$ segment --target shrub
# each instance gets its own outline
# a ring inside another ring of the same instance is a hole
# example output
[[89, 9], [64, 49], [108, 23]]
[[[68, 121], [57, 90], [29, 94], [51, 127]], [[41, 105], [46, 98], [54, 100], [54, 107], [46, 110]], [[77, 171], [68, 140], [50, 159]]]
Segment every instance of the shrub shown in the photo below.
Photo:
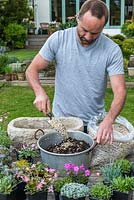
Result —
[[121, 32], [127, 37], [134, 37], [134, 22], [130, 23], [124, 23], [121, 28]]
[[119, 34], [112, 36], [111, 39], [117, 39], [123, 41], [124, 41], [125, 37], [123, 35]]
[[7, 43], [7, 44], [13, 48], [24, 48], [25, 44], [25, 42], [27, 35], [26, 30], [22, 27], [24, 26], [15, 23], [11, 23], [13, 24], [9, 24], [4, 30], [5, 36]]
[[6, 65], [7, 65], [8, 61], [8, 56], [5, 54], [0, 54], [0, 74], [4, 73]]

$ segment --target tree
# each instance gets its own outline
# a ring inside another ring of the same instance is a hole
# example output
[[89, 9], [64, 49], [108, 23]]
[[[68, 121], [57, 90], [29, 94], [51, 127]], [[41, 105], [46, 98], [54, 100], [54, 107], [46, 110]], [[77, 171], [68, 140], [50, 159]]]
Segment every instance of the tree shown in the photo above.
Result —
[[24, 18], [31, 18], [30, 14], [31, 12], [29, 11], [31, 11], [29, 6], [28, 5], [28, 0], [4, 0], [2, 1], [0, 0], [0, 38], [4, 39], [4, 35], [3, 33], [4, 27], [8, 26], [8, 24], [14, 23], [21, 24]]

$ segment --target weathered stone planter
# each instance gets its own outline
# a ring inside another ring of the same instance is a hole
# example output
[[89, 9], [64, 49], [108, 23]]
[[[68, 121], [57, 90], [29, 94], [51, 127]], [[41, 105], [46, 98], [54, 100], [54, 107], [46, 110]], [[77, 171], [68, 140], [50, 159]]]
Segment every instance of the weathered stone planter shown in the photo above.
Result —
[[[35, 138], [34, 137], [35, 132], [39, 129], [41, 129], [46, 133], [52, 131], [52, 127], [50, 126], [48, 122], [49, 118], [45, 117], [22, 117], [12, 120], [8, 125], [8, 129], [7, 127], [8, 134], [13, 141], [13, 142], [20, 143], [18, 142], [30, 144], [35, 143], [37, 142]], [[59, 119], [61, 119], [64, 126], [66, 127], [67, 131], [72, 130], [76, 130], [83, 131], [83, 122], [81, 119], [73, 117], [62, 117]], [[41, 135], [36, 136], [38, 137], [43, 135], [42, 134], [42, 132], [40, 132]]]

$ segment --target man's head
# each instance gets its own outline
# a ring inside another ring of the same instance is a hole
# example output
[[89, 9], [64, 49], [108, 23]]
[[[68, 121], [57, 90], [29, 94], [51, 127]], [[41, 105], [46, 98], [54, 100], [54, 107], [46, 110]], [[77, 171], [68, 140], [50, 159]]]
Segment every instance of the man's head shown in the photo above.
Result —
[[99, 0], [87, 0], [82, 6], [79, 12], [78, 17], [78, 27], [77, 25], [78, 34], [80, 42], [83, 46], [87, 46], [91, 44], [91, 43], [95, 41], [95, 40], [99, 35], [102, 31], [105, 24], [107, 23], [108, 19], [108, 10], [105, 3], [103, 1]]

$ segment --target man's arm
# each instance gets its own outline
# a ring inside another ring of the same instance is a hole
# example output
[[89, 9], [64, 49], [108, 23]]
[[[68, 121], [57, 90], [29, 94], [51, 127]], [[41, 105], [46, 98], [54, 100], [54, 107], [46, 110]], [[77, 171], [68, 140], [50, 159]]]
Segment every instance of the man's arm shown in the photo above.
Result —
[[39, 76], [38, 74], [40, 70], [46, 68], [49, 62], [45, 60], [38, 54], [37, 54], [30, 65], [29, 66], [26, 71], [26, 77], [35, 94], [36, 97], [34, 101], [34, 105], [35, 105], [37, 109], [45, 114], [48, 114], [46, 113], [50, 112], [50, 102], [49, 98], [44, 90], [41, 85], [39, 81]]
[[126, 90], [124, 78], [124, 75], [115, 75], [110, 77], [111, 86], [113, 91], [113, 96], [114, 94], [113, 100], [110, 107], [109, 111], [104, 119], [101, 123], [98, 130], [97, 137], [97, 143], [102, 143], [104, 144], [108, 141], [110, 141], [111, 144], [113, 141], [113, 131], [112, 124], [117, 116], [118, 116], [124, 105], [126, 97]]

